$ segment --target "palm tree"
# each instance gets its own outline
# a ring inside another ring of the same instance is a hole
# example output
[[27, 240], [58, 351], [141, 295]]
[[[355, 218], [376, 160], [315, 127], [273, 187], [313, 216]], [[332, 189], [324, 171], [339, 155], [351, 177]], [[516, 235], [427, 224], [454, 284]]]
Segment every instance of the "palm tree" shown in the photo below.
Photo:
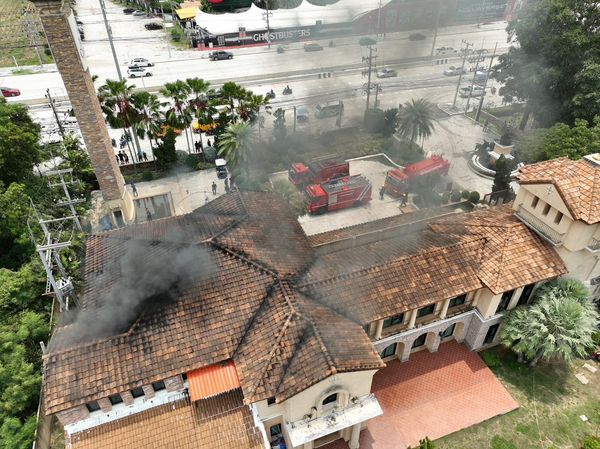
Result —
[[153, 155], [154, 155], [154, 148], [152, 144], [152, 139], [154, 136], [155, 144], [158, 144], [156, 135], [161, 130], [161, 108], [167, 104], [159, 100], [157, 95], [146, 92], [139, 92], [131, 95], [131, 102], [137, 111], [139, 118], [139, 124], [137, 128], [138, 136], [143, 139], [146, 135], [148, 137]]
[[246, 91], [244, 96], [240, 99], [237, 111], [240, 118], [244, 121], [254, 122], [258, 116], [259, 112], [262, 107], [265, 107], [266, 111], [270, 113], [271, 107], [269, 104], [269, 98], [262, 95], [256, 95], [249, 91]]
[[185, 133], [186, 141], [188, 148], [188, 152], [191, 152], [190, 142], [188, 136], [188, 128], [191, 124], [192, 120], [188, 100], [190, 92], [190, 88], [184, 81], [178, 80], [177, 81], [165, 84], [160, 93], [164, 96], [171, 99], [172, 102], [166, 116], [166, 123], [175, 128], [183, 127]]
[[519, 359], [526, 358], [531, 366], [535, 366], [541, 358], [561, 358], [567, 361], [571, 361], [576, 357], [583, 357], [593, 345], [592, 335], [599, 315], [580, 282], [571, 279], [552, 282], [538, 289], [533, 305], [529, 307], [519, 307], [510, 311], [505, 319], [501, 333], [501, 340], [504, 345], [511, 348], [519, 355]]
[[434, 104], [422, 98], [417, 100], [412, 100], [405, 103], [398, 113], [398, 132], [404, 137], [410, 139], [411, 145], [417, 137], [424, 139], [430, 137], [434, 128], [433, 122]]
[[227, 160], [228, 164], [233, 172], [237, 172], [242, 171], [246, 172], [251, 158], [251, 153], [254, 141], [254, 129], [248, 122], [230, 123], [220, 137], [218, 144], [218, 154]]
[[[199, 78], [186, 78], [186, 83], [189, 88], [191, 96], [188, 102], [189, 110], [193, 117], [195, 117], [198, 123], [204, 124], [212, 120], [212, 115], [216, 110], [209, 102], [206, 94], [210, 89], [210, 82], [204, 80]], [[200, 145], [202, 149], [202, 138], [200, 133]], [[192, 139], [193, 141], [193, 133], [191, 133]]]
[[141, 149], [137, 135], [137, 127], [140, 119], [138, 112], [132, 102], [131, 99], [135, 85], [128, 85], [126, 80], [119, 81], [115, 81], [107, 79], [105, 84], [98, 89], [98, 97], [102, 110], [106, 116], [108, 122], [111, 127], [124, 129], [132, 134], [136, 147], [139, 159], [141, 155]]
[[240, 101], [247, 97], [248, 93], [246, 89], [239, 85], [233, 82], [227, 82], [223, 84], [220, 90], [220, 94], [221, 100], [225, 102], [228, 106], [229, 111], [228, 111], [231, 115], [231, 119], [234, 123], [236, 121], [235, 108], [235, 101], [241, 102]]

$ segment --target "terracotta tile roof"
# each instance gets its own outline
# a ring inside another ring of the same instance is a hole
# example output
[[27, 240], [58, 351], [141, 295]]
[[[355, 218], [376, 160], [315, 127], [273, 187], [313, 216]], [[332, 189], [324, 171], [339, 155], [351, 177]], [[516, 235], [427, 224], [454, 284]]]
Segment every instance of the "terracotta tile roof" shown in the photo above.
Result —
[[600, 165], [585, 159], [574, 161], [567, 158], [560, 158], [524, 166], [519, 171], [517, 178], [520, 184], [538, 184], [553, 183], [573, 217], [577, 220], [581, 220], [588, 224], [600, 223]]
[[232, 360], [223, 362], [219, 363], [188, 372], [187, 379], [189, 387], [189, 391], [192, 401], [209, 398], [241, 387], [235, 364]]
[[533, 283], [562, 275], [567, 272], [565, 265], [554, 249], [549, 245], [545, 241], [516, 218], [509, 205], [441, 218], [430, 225], [435, 232], [476, 235], [487, 238], [487, 242], [484, 247], [478, 276], [489, 289], [496, 294], [507, 291]]
[[[137, 257], [168, 262], [189, 247], [202, 248], [214, 269], [169, 295], [149, 298], [135, 321], [117, 334], [72, 343], [77, 324], [65, 324], [55, 331], [48, 354], [44, 356], [44, 411], [49, 414], [130, 389], [228, 360], [234, 360], [246, 403], [275, 396], [280, 402], [334, 373], [377, 369], [384, 365], [360, 325], [482, 287], [480, 263], [485, 252], [502, 246], [487, 247], [489, 227], [498, 220], [512, 220], [505, 211], [456, 215], [457, 221], [473, 214], [475, 225], [467, 228], [439, 219], [436, 226], [452, 227], [451, 231], [435, 228], [397, 226], [381, 235], [384, 241], [359, 240], [360, 248], [321, 252], [318, 257], [294, 217], [275, 195], [260, 193], [230, 193], [190, 214], [92, 236], [88, 238], [85, 271], [85, 291], [79, 307], [89, 314], [101, 314], [105, 303], [103, 294], [125, 277], [119, 267], [129, 241], [146, 240], [145, 252]], [[514, 269], [500, 271], [485, 281], [500, 287], [515, 285], [515, 276], [539, 280], [561, 271], [556, 254], [544, 242], [517, 222], [520, 237], [511, 253], [526, 247], [517, 273], [511, 259], [484, 261], [490, 268], [504, 260]], [[395, 220], [375, 222], [374, 229], [388, 229]], [[368, 226], [362, 225], [344, 234], [368, 231]]]
[[[359, 323], [364, 324], [402, 312], [420, 307], [442, 299], [449, 298], [480, 288], [482, 284], [477, 275], [485, 239], [478, 237], [466, 237], [451, 244], [399, 257], [395, 260], [353, 271], [345, 272], [330, 278], [308, 283], [300, 286], [301, 290], [340, 313], [348, 316]], [[354, 250], [356, 254], [363, 254], [369, 248], [359, 247]]]
[[131, 449], [136, 448], [169, 449], [264, 449], [263, 437], [255, 424], [249, 407], [243, 404], [240, 389], [191, 404], [188, 398], [165, 404], [94, 428], [71, 435], [66, 444], [66, 449]]

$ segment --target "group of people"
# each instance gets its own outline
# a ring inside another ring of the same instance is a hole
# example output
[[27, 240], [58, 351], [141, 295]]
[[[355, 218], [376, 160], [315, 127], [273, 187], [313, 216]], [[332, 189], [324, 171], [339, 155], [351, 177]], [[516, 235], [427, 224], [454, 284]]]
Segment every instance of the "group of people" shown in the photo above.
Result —
[[[116, 159], [119, 164], [129, 164], [130, 162], [130, 158], [129, 157], [125, 152], [121, 150], [116, 155]], [[138, 162], [145, 162], [149, 161], [148, 157], [146, 153], [142, 151], [141, 156]], [[135, 162], [136, 161], [131, 161], [131, 162]]]
[[[399, 198], [400, 202], [400, 208], [404, 207], [407, 205], [408, 197], [408, 192], [405, 192], [401, 194]], [[386, 192], [386, 188], [385, 185], [381, 187], [379, 191], [380, 199], [383, 200]]]
[[[233, 186], [233, 179], [228, 178], [224, 178], [224, 189], [225, 193], [229, 193], [232, 190]], [[213, 180], [211, 187], [212, 194], [216, 196], [218, 189], [217, 183]], [[209, 197], [205, 195], [205, 204], [209, 202]]]

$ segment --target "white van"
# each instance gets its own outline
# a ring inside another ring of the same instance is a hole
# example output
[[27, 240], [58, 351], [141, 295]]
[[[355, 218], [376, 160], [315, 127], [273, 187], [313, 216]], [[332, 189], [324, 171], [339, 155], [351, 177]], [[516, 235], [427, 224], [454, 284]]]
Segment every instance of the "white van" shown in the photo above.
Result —
[[343, 102], [334, 102], [322, 104], [317, 104], [315, 112], [315, 117], [319, 118], [332, 117], [338, 116], [338, 115], [343, 113], [344, 107]]
[[459, 91], [459, 95], [464, 98], [471, 97], [478, 97], [484, 95], [484, 91], [481, 87], [477, 86], [473, 86], [472, 90], [471, 87], [467, 86], [468, 87], [462, 87]]
[[152, 72], [148, 69], [144, 67], [136, 67], [132, 66], [128, 68], [127, 73], [129, 78], [143, 77], [152, 76]]

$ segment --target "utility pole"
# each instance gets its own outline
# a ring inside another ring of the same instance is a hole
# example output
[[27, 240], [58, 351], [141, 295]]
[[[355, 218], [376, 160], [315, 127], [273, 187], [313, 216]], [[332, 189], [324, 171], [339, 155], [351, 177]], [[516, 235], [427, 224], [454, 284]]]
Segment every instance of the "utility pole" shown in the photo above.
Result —
[[382, 34], [381, 31], [381, 20], [382, 4], [382, 0], [379, 0], [378, 13], [378, 27], [377, 34], [378, 36]]
[[270, 24], [269, 19], [270, 21], [270, 16], [273, 13], [269, 11], [269, 0], [265, 0], [265, 8], [266, 10], [264, 14], [263, 12], [263, 20], [266, 20], [267, 32], [267, 40], [268, 48], [272, 47], [271, 46], [270, 31]]
[[441, 0], [437, 0], [437, 7], [436, 14], [435, 27], [433, 40], [430, 55], [431, 58], [433, 58], [436, 43], [437, 39], [439, 24], [440, 14], [441, 4]]
[[489, 78], [490, 75], [493, 62], [497, 49], [497, 47], [498, 43], [496, 42], [495, 46], [494, 51], [491, 57], [487, 72], [487, 74], [483, 87], [483, 93], [480, 99], [475, 119], [478, 123], [479, 121], [481, 112], [485, 93], [486, 93], [486, 89]]
[[[480, 60], [484, 59], [483, 52], [481, 52], [477, 57], [475, 68], [473, 73], [473, 77], [470, 84], [470, 90], [469, 94], [467, 98], [467, 101], [465, 109], [465, 114], [468, 113], [468, 109], [470, 105], [471, 96], [475, 83], [479, 66]], [[482, 49], [483, 51], [483, 46]]]
[[40, 68], [44, 65], [38, 48], [40, 44], [39, 39], [39, 35], [40, 31], [37, 26], [37, 24], [33, 18], [31, 11], [26, 11], [23, 16], [22, 20], [24, 27], [25, 31], [29, 38], [37, 56], [39, 62]]
[[116, 68], [118, 77], [121, 82], [123, 79], [120, 68], [114, 45], [112, 35], [112, 31], [107, 19], [104, 0], [99, 0], [101, 10], [105, 27], [107, 31], [108, 39], [110, 46], [113, 58]]
[[50, 89], [46, 89], [46, 97], [49, 101], [50, 106], [53, 112], [56, 122], [58, 126], [61, 137], [64, 141], [65, 135], [64, 129], [61, 122], [59, 118], [55, 107], [54, 100], [51, 96], [50, 91]]
[[462, 42], [466, 45], [465, 46], [462, 63], [461, 68], [461, 69], [457, 83], [457, 85], [452, 106], [452, 108], [455, 108], [458, 93], [466, 61], [468, 57], [469, 52], [469, 48], [472, 44], [467, 42], [463, 40]]
[[375, 98], [374, 109], [377, 109], [378, 105], [378, 93], [382, 91], [381, 85], [378, 83], [374, 83], [375, 89]]
[[377, 56], [373, 57], [373, 52], [378, 50], [373, 48], [372, 44], [368, 46], [369, 53], [369, 57], [363, 57], [362, 60], [368, 64], [368, 68], [367, 73], [368, 78], [366, 92], [367, 98], [366, 102], [365, 119], [369, 109], [370, 98], [371, 84], [371, 80], [373, 60]]
[[[81, 198], [72, 199], [69, 191], [66, 185], [73, 185], [79, 182], [72, 175], [73, 170], [72, 168], [60, 169], [46, 172], [45, 175], [48, 179], [49, 188], [61, 187], [65, 197], [55, 202], [56, 206], [62, 207], [67, 206], [70, 210], [71, 216], [65, 218], [72, 219], [79, 232], [83, 231], [76, 211], [74, 205], [85, 201], [85, 199]], [[52, 179], [57, 177], [61, 180], [58, 182], [52, 182]], [[68, 180], [64, 179], [67, 174]]]

